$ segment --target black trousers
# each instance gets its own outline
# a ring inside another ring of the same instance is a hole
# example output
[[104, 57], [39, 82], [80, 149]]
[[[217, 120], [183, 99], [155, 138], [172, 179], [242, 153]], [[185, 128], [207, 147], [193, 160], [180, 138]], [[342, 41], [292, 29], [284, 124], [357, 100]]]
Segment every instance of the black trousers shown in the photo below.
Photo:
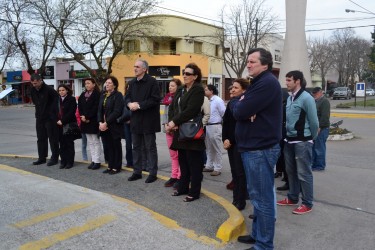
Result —
[[246, 198], [248, 197], [247, 192], [247, 186], [246, 177], [243, 164], [242, 162], [241, 155], [238, 151], [236, 143], [228, 149], [228, 156], [234, 185], [233, 194], [233, 201], [240, 202], [245, 202]]
[[137, 174], [142, 174], [142, 170], [144, 169], [148, 170], [150, 175], [155, 176], [157, 175], [158, 167], [158, 158], [156, 142], [156, 133], [144, 134], [138, 134], [132, 133], [133, 153], [134, 173]]
[[75, 154], [75, 150], [74, 137], [71, 135], [63, 135], [63, 130], [61, 125], [58, 129], [59, 129], [59, 134], [60, 152], [61, 164], [64, 165], [69, 165], [73, 166], [74, 162]]
[[[202, 170], [203, 161], [202, 156], [202, 152], [195, 150], [178, 150], [178, 157], [180, 166], [181, 176], [179, 181], [178, 190], [176, 190], [180, 193], [186, 193], [190, 196], [196, 198], [200, 197], [201, 186], [201, 182], [203, 177]], [[189, 185], [191, 182], [190, 188], [189, 190]]]
[[36, 127], [37, 141], [38, 155], [39, 159], [46, 159], [48, 155], [48, 140], [49, 140], [51, 152], [52, 153], [51, 158], [51, 160], [57, 161], [59, 156], [59, 135], [58, 128], [57, 124], [53, 121], [49, 120], [42, 120], [36, 119]]
[[121, 138], [122, 137], [114, 138], [109, 130], [105, 130], [107, 131], [101, 133], [102, 138], [103, 142], [106, 146], [107, 152], [108, 168], [111, 169], [121, 170], [122, 166], [122, 157], [123, 159], [122, 153], [122, 149]]
[[286, 170], [284, 154], [284, 152], [283, 154], [285, 142], [283, 139], [280, 143], [280, 155], [276, 164], [276, 171], [280, 173], [282, 172], [286, 181], [288, 180], [288, 176]]

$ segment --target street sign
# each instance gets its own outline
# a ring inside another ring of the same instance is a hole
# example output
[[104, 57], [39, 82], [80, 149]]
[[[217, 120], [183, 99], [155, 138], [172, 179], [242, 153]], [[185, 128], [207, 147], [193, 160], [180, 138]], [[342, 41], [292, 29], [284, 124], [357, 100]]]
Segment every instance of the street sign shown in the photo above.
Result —
[[365, 83], [356, 83], [356, 97], [365, 97]]

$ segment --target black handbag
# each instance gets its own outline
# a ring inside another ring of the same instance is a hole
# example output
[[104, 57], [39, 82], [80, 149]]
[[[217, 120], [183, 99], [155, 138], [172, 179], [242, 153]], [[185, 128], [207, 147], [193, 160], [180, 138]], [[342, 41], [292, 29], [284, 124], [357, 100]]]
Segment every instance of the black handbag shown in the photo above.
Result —
[[71, 135], [75, 138], [73, 139], [78, 139], [82, 137], [80, 129], [77, 123], [78, 122], [71, 122], [64, 125], [63, 126], [63, 135]]
[[178, 139], [180, 141], [200, 140], [204, 140], [205, 138], [205, 132], [203, 128], [202, 119], [202, 115], [198, 114], [196, 117], [184, 123], [180, 124], [178, 130], [179, 130]]

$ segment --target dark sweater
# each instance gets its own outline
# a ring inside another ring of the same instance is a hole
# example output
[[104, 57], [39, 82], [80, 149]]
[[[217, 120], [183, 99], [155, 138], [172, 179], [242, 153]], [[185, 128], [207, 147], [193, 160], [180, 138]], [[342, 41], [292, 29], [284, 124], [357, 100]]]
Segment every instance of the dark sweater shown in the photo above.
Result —
[[[281, 138], [282, 120], [282, 93], [280, 84], [274, 75], [269, 71], [265, 71], [253, 79], [250, 85], [244, 94], [240, 99], [234, 100], [234, 104], [232, 110], [234, 116], [237, 121], [235, 131], [237, 144], [239, 152], [243, 152], [266, 149], [278, 144]], [[251, 122], [250, 117], [256, 115], [254, 122]]]

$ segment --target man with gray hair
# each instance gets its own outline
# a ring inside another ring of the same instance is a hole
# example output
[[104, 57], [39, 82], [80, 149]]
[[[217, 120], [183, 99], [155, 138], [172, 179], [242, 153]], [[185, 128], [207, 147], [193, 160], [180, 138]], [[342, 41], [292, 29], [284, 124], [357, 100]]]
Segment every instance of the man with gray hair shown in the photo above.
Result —
[[[156, 132], [161, 132], [160, 117], [160, 90], [156, 79], [147, 74], [148, 68], [148, 62], [142, 59], [138, 59], [134, 65], [135, 78], [129, 82], [129, 86], [125, 98], [126, 107], [132, 111], [132, 114], [130, 124], [133, 146], [133, 154], [134, 172], [131, 177], [128, 178], [128, 181], [134, 181], [142, 178], [142, 161], [147, 162], [147, 170], [149, 171], [149, 175], [145, 182], [147, 183], [151, 183], [157, 180], [158, 163], [158, 159], [156, 143]], [[142, 159], [146, 155], [146, 160]], [[144, 150], [145, 154], [141, 152]]]

